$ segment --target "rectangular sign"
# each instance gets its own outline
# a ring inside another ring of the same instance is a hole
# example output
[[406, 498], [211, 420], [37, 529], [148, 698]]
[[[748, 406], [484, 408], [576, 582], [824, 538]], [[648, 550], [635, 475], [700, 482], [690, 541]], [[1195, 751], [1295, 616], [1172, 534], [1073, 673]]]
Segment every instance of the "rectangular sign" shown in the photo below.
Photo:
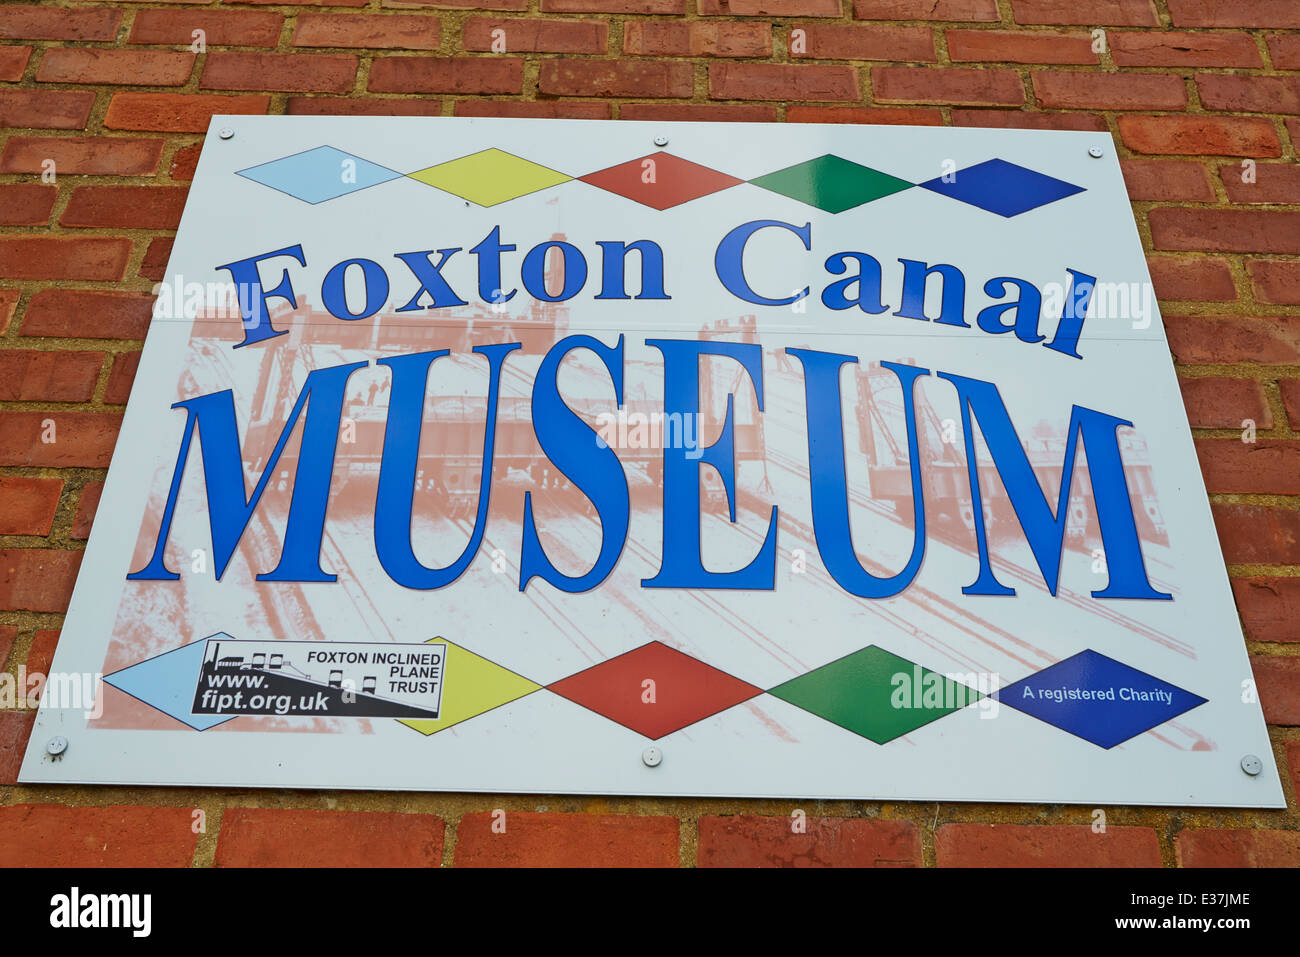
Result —
[[499, 119], [243, 117], [214, 118], [181, 223], [51, 675], [103, 676], [93, 703], [52, 698], [41, 708], [19, 780], [41, 782], [1284, 807], [1279, 780], [1156, 302], [1111, 139], [1102, 133], [849, 126], [642, 123]]

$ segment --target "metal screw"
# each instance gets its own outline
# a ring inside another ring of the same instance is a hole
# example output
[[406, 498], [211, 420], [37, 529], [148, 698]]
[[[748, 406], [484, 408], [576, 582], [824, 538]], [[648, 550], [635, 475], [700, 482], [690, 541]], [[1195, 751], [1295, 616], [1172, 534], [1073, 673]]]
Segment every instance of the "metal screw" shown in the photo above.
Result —
[[1242, 758], [1240, 763], [1242, 769], [1247, 775], [1256, 776], [1262, 772], [1263, 768], [1263, 763], [1260, 758], [1252, 754], [1247, 754]]
[[221, 140], [228, 140], [234, 137], [234, 131], [230, 128], [222, 128], [218, 133]]
[[653, 141], [654, 145], [661, 148], [667, 146], [669, 141], [667, 137], [662, 135], [654, 137]]
[[1100, 158], [1103, 156], [1103, 152], [1102, 148], [1094, 146], [1094, 147], [1089, 148], [1089, 155], [1093, 158]]
[[642, 755], [642, 759], [645, 765], [649, 767], [656, 767], [663, 761], [663, 754], [659, 748], [652, 746], [645, 749]]
[[46, 747], [47, 753], [56, 758], [62, 756], [67, 750], [69, 743], [65, 737], [61, 736], [55, 736], [49, 740]]

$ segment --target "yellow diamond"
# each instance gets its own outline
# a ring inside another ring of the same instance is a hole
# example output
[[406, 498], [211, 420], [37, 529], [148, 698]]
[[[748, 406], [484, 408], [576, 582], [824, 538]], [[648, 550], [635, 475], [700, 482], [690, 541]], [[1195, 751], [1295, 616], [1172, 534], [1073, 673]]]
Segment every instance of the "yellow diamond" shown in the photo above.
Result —
[[572, 177], [498, 149], [492, 148], [408, 174], [409, 177], [485, 207], [493, 205], [569, 181]]
[[[496, 708], [540, 689], [540, 685], [506, 668], [450, 642], [447, 642], [447, 660], [444, 667], [444, 684], [439, 719], [398, 719], [404, 724], [428, 736]], [[436, 638], [430, 640], [440, 642], [446, 639]]]

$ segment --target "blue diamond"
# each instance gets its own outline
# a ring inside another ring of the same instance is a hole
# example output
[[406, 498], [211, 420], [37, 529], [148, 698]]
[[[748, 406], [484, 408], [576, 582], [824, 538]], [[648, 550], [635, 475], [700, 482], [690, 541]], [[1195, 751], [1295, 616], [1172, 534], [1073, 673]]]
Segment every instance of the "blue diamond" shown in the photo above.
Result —
[[948, 183], [941, 177], [921, 183], [922, 187], [1008, 218], [1081, 192], [1083, 188], [999, 159], [993, 159], [956, 172]]
[[1202, 704], [1207, 700], [1094, 651], [1087, 650], [1000, 690], [997, 695], [1000, 702], [1104, 748], [1108, 749]]
[[240, 175], [309, 203], [315, 204], [395, 179], [401, 178], [401, 174], [330, 146], [321, 146], [313, 149], [239, 171]]

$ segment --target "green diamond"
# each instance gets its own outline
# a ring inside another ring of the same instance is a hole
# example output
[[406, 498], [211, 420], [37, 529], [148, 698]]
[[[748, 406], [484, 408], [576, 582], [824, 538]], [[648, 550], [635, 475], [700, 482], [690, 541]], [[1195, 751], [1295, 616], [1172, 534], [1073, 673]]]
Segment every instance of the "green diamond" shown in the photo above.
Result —
[[409, 174], [409, 178], [425, 183], [485, 207], [493, 205], [569, 181], [572, 177], [496, 148], [491, 148]]
[[750, 183], [832, 213], [838, 213], [912, 187], [915, 184], [830, 154], [753, 179]]
[[925, 668], [875, 646], [869, 646], [773, 688], [768, 693], [878, 744], [884, 744], [980, 699], [982, 695], [971, 687]]

